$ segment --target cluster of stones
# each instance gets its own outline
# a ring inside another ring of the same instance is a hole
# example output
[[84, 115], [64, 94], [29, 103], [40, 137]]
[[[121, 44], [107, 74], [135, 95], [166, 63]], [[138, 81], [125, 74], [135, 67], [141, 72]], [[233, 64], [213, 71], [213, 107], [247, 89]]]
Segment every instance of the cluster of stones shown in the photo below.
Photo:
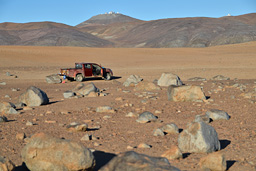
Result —
[[[178, 139], [178, 146], [173, 146], [160, 157], [153, 157], [131, 151], [123, 153], [115, 157], [100, 170], [106, 170], [120, 171], [128, 169], [133, 170], [149, 170], [163, 170], [178, 171], [179, 169], [170, 165], [169, 161], [172, 160], [182, 158], [184, 153], [211, 153], [201, 159], [199, 164], [203, 170], [227, 170], [226, 161], [224, 155], [217, 151], [221, 150], [221, 147], [217, 132], [212, 126], [208, 125], [210, 119], [214, 121], [219, 120], [227, 120], [231, 117], [224, 111], [216, 109], [212, 109], [207, 111], [205, 115], [197, 115], [194, 121], [187, 124], [187, 127], [180, 133], [178, 126], [174, 123], [166, 124], [159, 128], [153, 130], [153, 136], [164, 136], [167, 134], [179, 134]], [[68, 140], [56, 138], [43, 133], [39, 133], [27, 138], [27, 142], [21, 153], [22, 159], [29, 170], [92, 170], [95, 166], [95, 156], [91, 150], [78, 143]], [[161, 90], [161, 87], [168, 87], [167, 92], [168, 100], [177, 102], [192, 101], [204, 101], [206, 98], [201, 87], [184, 85], [177, 75], [170, 73], [163, 73], [157, 83], [148, 82], [136, 75], [132, 75], [123, 83], [124, 87], [133, 86], [135, 91], [142, 91]], [[37, 106], [49, 104], [49, 99], [46, 93], [38, 88], [31, 86], [24, 93], [20, 95], [18, 103], [28, 106]], [[73, 90], [63, 93], [64, 98], [79, 97], [98, 97], [102, 92], [92, 83], [85, 84], [80, 82]], [[144, 124], [158, 121], [158, 117], [147, 110], [138, 116], [136, 122]], [[19, 114], [14, 104], [5, 102], [0, 104], [0, 112], [10, 114]], [[88, 125], [73, 122], [66, 127], [68, 131], [80, 131], [84, 132], [88, 130]], [[16, 166], [9, 160], [0, 156], [0, 170], [13, 170]], [[109, 106], [101, 106], [96, 108], [96, 112], [102, 113], [115, 113], [116, 111]], [[54, 75], [47, 77], [47, 82], [54, 83], [59, 83], [59, 79]], [[80, 140], [87, 141], [98, 138], [87, 134]], [[138, 146], [140, 148], [151, 148], [150, 145], [143, 143]], [[4, 116], [0, 116], [0, 122], [6, 122], [9, 120]], [[20, 139], [24, 139], [26, 135], [17, 136]], [[220, 76], [213, 79], [227, 79]], [[137, 117], [133, 114], [129, 114], [128, 117]], [[205, 80], [202, 78], [196, 78], [193, 80]]]

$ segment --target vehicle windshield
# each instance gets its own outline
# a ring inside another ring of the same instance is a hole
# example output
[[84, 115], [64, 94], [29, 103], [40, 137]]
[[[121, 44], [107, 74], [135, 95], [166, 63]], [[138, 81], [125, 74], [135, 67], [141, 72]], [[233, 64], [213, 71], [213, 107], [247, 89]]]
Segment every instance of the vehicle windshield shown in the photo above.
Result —
[[75, 67], [77, 69], [82, 69], [82, 64], [76, 64]]

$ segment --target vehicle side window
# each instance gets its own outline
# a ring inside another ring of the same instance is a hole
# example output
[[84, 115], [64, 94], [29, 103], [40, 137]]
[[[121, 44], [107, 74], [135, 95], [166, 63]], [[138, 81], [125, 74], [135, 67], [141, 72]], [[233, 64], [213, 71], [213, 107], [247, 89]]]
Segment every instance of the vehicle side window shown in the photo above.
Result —
[[76, 64], [75, 68], [78, 69], [82, 69], [82, 64]]
[[91, 65], [89, 64], [85, 64], [85, 68], [90, 69], [91, 69]]

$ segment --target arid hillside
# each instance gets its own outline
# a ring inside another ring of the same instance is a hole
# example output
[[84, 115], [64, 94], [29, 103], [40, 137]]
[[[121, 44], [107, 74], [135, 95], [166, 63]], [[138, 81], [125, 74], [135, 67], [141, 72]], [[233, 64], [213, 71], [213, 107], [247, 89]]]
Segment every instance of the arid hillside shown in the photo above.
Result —
[[208, 18], [204, 17], [186, 18], [172, 18], [147, 21], [140, 20], [121, 14], [105, 14], [97, 15], [81, 23], [74, 27], [59, 23], [45, 22], [26, 23], [22, 24], [12, 23], [0, 23], [0, 45], [15, 45], [48, 46], [69, 46], [92, 47], [129, 47], [158, 48], [181, 47], [206, 47], [219, 45], [243, 43], [243, 42], [256, 41], [256, 13], [252, 13], [238, 16], [227, 16], [219, 18]]

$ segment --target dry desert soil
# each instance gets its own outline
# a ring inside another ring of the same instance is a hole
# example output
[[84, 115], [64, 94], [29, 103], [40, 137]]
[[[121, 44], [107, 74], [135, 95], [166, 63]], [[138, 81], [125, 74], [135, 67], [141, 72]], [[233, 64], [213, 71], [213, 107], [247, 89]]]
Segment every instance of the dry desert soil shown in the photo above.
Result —
[[[61, 138], [68, 139], [82, 143], [84, 146], [100, 152], [96, 159], [96, 171], [109, 160], [119, 153], [128, 151], [127, 147], [131, 146], [136, 152], [159, 157], [173, 145], [177, 145], [178, 134], [168, 134], [164, 136], [153, 136], [153, 130], [171, 122], [175, 123], [181, 130], [186, 128], [186, 124], [193, 121], [196, 115], [203, 115], [208, 109], [219, 109], [225, 111], [232, 117], [228, 120], [213, 121], [208, 123], [216, 129], [221, 143], [221, 151], [226, 157], [228, 170], [236, 171], [247, 170], [254, 170], [256, 166], [256, 123], [255, 114], [256, 109], [255, 98], [244, 98], [243, 94], [254, 91], [256, 87], [256, 41], [242, 44], [220, 46], [205, 48], [161, 48], [157, 49], [139, 48], [92, 48], [70, 47], [36, 47], [14, 46], [0, 46], [0, 82], [6, 82], [6, 85], [0, 85], [0, 102], [9, 102], [16, 103], [19, 96], [30, 86], [35, 86], [46, 92], [50, 100], [49, 104], [33, 108], [29, 110], [19, 109], [20, 115], [4, 114], [10, 122], [0, 123], [0, 155], [7, 157], [18, 166], [22, 165], [21, 150], [27, 142], [16, 139], [17, 133], [25, 133], [27, 138], [35, 133], [42, 132]], [[45, 76], [58, 73], [60, 68], [73, 67], [75, 62], [95, 62], [112, 69], [115, 77], [110, 82], [98, 79], [84, 81], [84, 83], [92, 82], [108, 96], [101, 97], [92, 97], [64, 99], [63, 92], [73, 89], [78, 83], [74, 81], [63, 84], [50, 84], [45, 82]], [[148, 91], [135, 91], [133, 87], [125, 87], [121, 84], [132, 74], [138, 75], [144, 79], [151, 82], [159, 78], [163, 72], [171, 72], [177, 74], [186, 85], [198, 85], [202, 87], [205, 94], [210, 99], [205, 102], [172, 102], [167, 100], [167, 86], [160, 90]], [[170, 164], [182, 170], [199, 170], [199, 160], [207, 154], [184, 154], [184, 159], [170, 160]], [[136, 122], [137, 118], [124, 116], [130, 112], [139, 114], [147, 110], [156, 115], [162, 122], [140, 123]], [[66, 126], [72, 122], [87, 123], [90, 129], [86, 132], [68, 132]], [[116, 113], [95, 113], [96, 107], [106, 105], [115, 109]], [[231, 79], [223, 81], [210, 80], [215, 75], [223, 75]], [[80, 141], [86, 133], [99, 139], [89, 141]], [[135, 148], [141, 143], [146, 143], [152, 147], [148, 149]], [[193, 77], [203, 77], [208, 81], [187, 81]], [[34, 123], [33, 127], [26, 125], [27, 121]], [[16, 76], [6, 76], [7, 71]], [[234, 83], [242, 88], [233, 87]]]

